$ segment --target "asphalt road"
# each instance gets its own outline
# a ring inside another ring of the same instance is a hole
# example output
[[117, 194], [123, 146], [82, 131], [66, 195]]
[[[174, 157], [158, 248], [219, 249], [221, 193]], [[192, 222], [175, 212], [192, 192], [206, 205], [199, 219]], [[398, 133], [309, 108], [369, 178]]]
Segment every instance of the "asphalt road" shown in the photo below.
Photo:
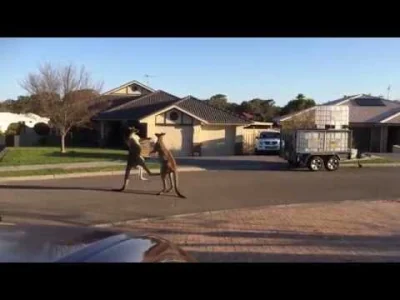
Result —
[[[273, 167], [268, 170], [247, 170], [243, 166], [243, 170], [224, 170], [180, 173], [181, 191], [188, 199], [176, 198], [174, 194], [163, 196], [153, 195], [161, 189], [161, 181], [157, 176], [148, 181], [140, 181], [133, 175], [128, 190], [124, 192], [116, 192], [111, 190], [120, 187], [123, 176], [113, 176], [37, 181], [0, 183], [0, 213], [4, 220], [20, 220], [32, 222], [59, 222], [73, 224], [90, 225], [152, 217], [156, 217], [215, 210], [280, 204], [356, 200], [400, 199], [400, 168], [344, 168], [334, 172], [289, 171]], [[176, 200], [176, 206], [172, 205]]]

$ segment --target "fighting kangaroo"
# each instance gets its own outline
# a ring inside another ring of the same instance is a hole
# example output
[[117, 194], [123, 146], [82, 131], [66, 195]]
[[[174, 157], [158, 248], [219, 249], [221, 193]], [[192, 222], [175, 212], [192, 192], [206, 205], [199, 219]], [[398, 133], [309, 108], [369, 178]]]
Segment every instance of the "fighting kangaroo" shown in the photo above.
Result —
[[128, 127], [127, 131], [124, 134], [124, 140], [128, 147], [129, 152], [127, 162], [124, 180], [123, 186], [117, 191], [124, 191], [129, 182], [129, 178], [132, 167], [135, 167], [139, 169], [139, 176], [140, 180], [148, 180], [143, 177], [143, 168], [150, 177], [154, 175], [148, 168], [145, 163], [144, 159], [141, 155], [141, 151], [142, 149], [140, 143], [140, 138], [137, 133], [139, 133], [137, 129], [133, 127]]
[[[174, 186], [175, 191], [178, 196], [182, 198], [187, 198], [181, 194], [178, 188], [178, 184], [177, 165], [175, 160], [172, 154], [166, 147], [163, 140], [164, 133], [155, 134], [158, 139], [154, 145], [153, 149], [150, 153], [152, 154], [157, 152], [159, 157], [160, 163], [160, 173], [163, 185], [163, 190], [156, 195], [161, 195], [161, 194], [170, 192]], [[167, 174], [169, 178], [170, 186], [167, 190], [166, 188], [166, 178]], [[171, 174], [174, 174], [172, 182]]]

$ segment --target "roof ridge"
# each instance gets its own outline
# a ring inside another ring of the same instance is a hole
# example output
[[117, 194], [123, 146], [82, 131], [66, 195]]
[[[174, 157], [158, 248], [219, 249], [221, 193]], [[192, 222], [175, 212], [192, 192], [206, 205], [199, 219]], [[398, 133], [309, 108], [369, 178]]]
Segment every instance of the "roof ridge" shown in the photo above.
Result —
[[130, 81], [125, 83], [115, 88], [109, 90], [101, 94], [103, 95], [107, 95], [111, 92], [119, 89], [130, 85], [132, 84], [136, 84], [147, 90], [151, 92], [152, 92], [156, 91], [152, 88], [136, 80], [132, 80]]
[[145, 95], [144, 96], [133, 99], [132, 100], [117, 106], [110, 109], [111, 110], [107, 110], [104, 112], [111, 112], [121, 108], [127, 105], [133, 101], [135, 101], [140, 100], [152, 95], [156, 94], [159, 91], [156, 91]]
[[225, 109], [222, 109], [214, 106], [206, 102], [206, 100], [201, 100], [191, 95], [189, 95], [181, 99], [181, 101], [180, 101], [175, 104], [179, 104], [182, 101], [182, 102], [191, 98], [192, 98], [197, 101], [203, 104], [213, 108], [214, 109], [219, 110], [230, 115], [245, 121], [248, 121], [244, 118], [243, 118], [237, 114]]
[[156, 92], [161, 92], [168, 95], [178, 99], [179, 100], [181, 100], [178, 96], [174, 95], [163, 90], [159, 90], [161, 89], [154, 91]]

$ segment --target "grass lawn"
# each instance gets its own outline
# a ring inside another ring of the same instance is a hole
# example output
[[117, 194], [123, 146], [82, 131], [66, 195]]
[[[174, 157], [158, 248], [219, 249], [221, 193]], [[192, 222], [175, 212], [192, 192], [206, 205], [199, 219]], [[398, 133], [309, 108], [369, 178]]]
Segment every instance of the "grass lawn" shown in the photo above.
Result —
[[99, 161], [126, 160], [127, 151], [110, 149], [88, 148], [67, 148], [67, 153], [63, 154], [60, 151], [58, 147], [15, 147], [17, 148], [10, 147], [5, 155], [0, 162], [0, 166], [10, 166], [44, 164], [71, 163], [82, 162]]
[[[105, 167], [100, 167], [84, 168], [66, 169], [58, 168], [52, 169], [30, 170], [10, 171], [0, 172], [0, 177], [15, 177], [24, 176], [47, 175], [65, 174], [80, 173], [94, 172], [111, 171], [121, 171], [125, 170], [125, 166], [109, 166]], [[151, 169], [159, 169], [159, 164], [155, 163], [147, 163], [147, 166]]]

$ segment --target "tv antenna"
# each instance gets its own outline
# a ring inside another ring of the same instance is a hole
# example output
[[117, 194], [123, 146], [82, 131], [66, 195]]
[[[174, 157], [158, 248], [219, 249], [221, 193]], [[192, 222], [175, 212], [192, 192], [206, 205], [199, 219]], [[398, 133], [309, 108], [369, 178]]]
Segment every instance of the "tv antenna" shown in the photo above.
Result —
[[149, 78], [157, 77], [152, 75], [146, 74], [143, 76], [147, 79], [145, 79], [146, 81], [146, 83], [149, 87]]
[[391, 86], [390, 84], [387, 89], [387, 99], [390, 100], [389, 95], [390, 97]]

